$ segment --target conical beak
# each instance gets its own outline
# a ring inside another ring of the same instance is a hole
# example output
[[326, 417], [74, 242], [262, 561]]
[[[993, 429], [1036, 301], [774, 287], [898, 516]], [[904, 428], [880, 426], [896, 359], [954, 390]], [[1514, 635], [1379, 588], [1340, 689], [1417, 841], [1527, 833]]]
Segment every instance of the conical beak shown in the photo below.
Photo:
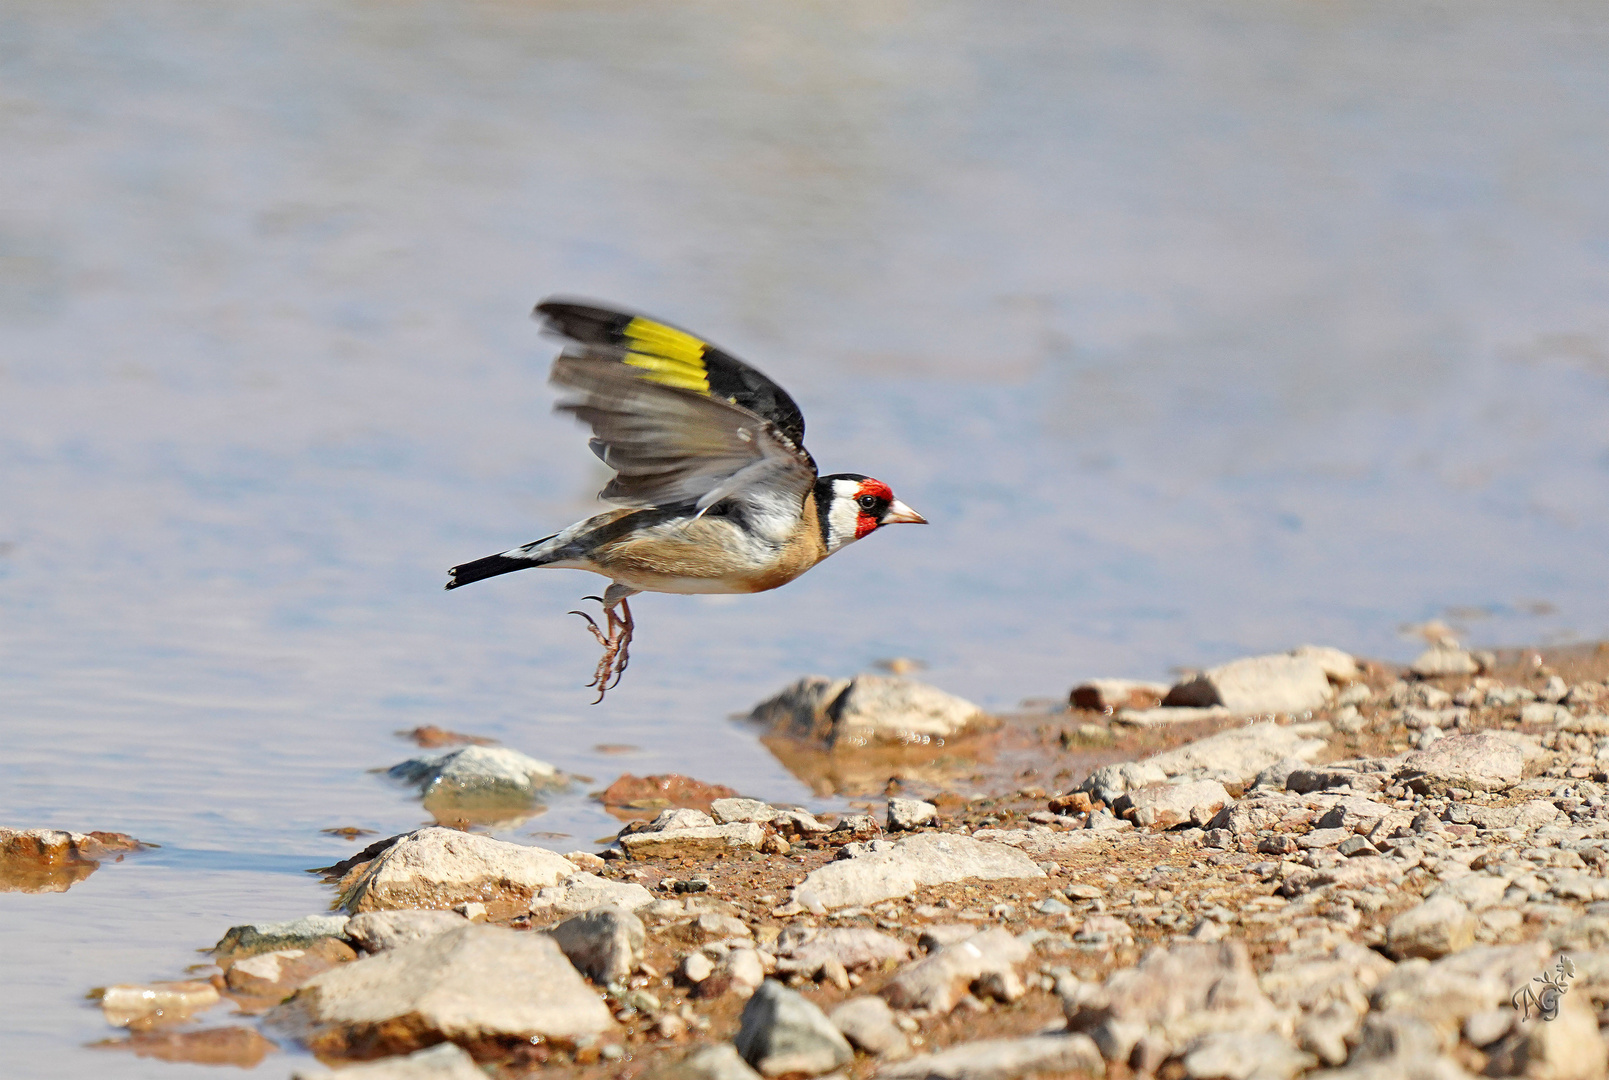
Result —
[[897, 523], [911, 523], [924, 524], [928, 523], [926, 519], [899, 500], [894, 500], [890, 505], [880, 520], [880, 524], [885, 525]]

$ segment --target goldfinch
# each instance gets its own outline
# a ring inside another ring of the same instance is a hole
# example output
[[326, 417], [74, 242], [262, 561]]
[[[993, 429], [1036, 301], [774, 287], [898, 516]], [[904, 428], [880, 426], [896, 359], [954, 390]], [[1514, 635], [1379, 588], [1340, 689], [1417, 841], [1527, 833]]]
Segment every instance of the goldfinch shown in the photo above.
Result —
[[446, 589], [529, 567], [575, 568], [600, 574], [611, 581], [600, 598], [606, 626], [577, 610], [604, 650], [589, 687], [598, 689], [597, 702], [617, 684], [627, 665], [634, 624], [627, 599], [639, 592], [699, 594], [763, 592], [786, 584], [838, 550], [888, 524], [927, 522], [880, 481], [853, 472], [821, 476], [803, 444], [804, 418], [791, 396], [762, 373], [695, 335], [640, 315], [563, 299], [550, 299], [537, 306], [533, 315], [566, 344], [551, 368], [550, 381], [564, 393], [555, 410], [571, 413], [592, 429], [591, 448], [616, 474], [599, 497], [621, 505], [540, 540], [453, 567]]

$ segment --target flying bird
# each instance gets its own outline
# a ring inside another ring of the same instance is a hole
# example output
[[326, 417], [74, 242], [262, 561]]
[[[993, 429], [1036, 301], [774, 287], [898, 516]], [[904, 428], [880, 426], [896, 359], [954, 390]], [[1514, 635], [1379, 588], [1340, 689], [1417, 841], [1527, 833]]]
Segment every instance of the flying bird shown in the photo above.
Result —
[[890, 523], [927, 523], [880, 481], [854, 472], [821, 476], [803, 443], [804, 419], [793, 398], [764, 374], [697, 336], [641, 315], [569, 300], [551, 299], [538, 305], [533, 315], [566, 344], [552, 366], [549, 381], [564, 393], [555, 410], [570, 413], [591, 428], [590, 449], [616, 473], [599, 497], [620, 505], [539, 540], [453, 567], [447, 589], [530, 567], [582, 568], [611, 580], [601, 596], [585, 597], [601, 603], [604, 625], [576, 610], [604, 650], [591, 682], [600, 702], [626, 669], [635, 625], [627, 599], [640, 592], [707, 594], [762, 592], [788, 583], [838, 550]]

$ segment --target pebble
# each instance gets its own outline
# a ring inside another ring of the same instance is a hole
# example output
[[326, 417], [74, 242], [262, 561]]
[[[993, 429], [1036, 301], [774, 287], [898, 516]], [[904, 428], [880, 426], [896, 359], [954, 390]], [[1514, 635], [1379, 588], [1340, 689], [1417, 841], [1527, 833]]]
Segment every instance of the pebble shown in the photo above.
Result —
[[991, 928], [940, 947], [895, 975], [883, 988], [882, 994], [892, 1007], [907, 1010], [920, 1010], [936, 1015], [948, 1015], [968, 992], [1006, 1002], [1019, 999], [1026, 990], [1015, 968], [1031, 955], [1031, 948], [1003, 929]]
[[912, 799], [890, 798], [887, 805], [887, 826], [890, 831], [905, 831], [914, 830], [922, 826], [936, 823], [938, 819], [937, 807], [932, 803]]
[[419, 786], [422, 795], [468, 795], [517, 798], [526, 798], [545, 788], [565, 783], [563, 776], [554, 766], [508, 748], [472, 745], [437, 754], [423, 755], [391, 767], [386, 774], [394, 779]]
[[106, 987], [101, 994], [100, 1005], [106, 1021], [116, 1027], [138, 1027], [149, 1022], [160, 1020], [169, 1022], [182, 1019], [218, 1004], [222, 997], [210, 981], [178, 981], [143, 984], [119, 984]]
[[345, 935], [361, 950], [371, 954], [431, 937], [464, 924], [465, 918], [456, 912], [436, 910], [395, 910], [368, 912], [353, 917], [345, 923]]
[[830, 909], [868, 904], [909, 894], [919, 887], [971, 880], [1043, 879], [1045, 875], [1023, 851], [1005, 845], [985, 842], [954, 834], [920, 833], [898, 841], [873, 841], [860, 856], [837, 860], [810, 872], [793, 891], [794, 902], [819, 915]]
[[773, 980], [766, 980], [749, 999], [740, 1019], [740, 1029], [734, 1041], [738, 1054], [764, 1077], [797, 1074], [816, 1076], [850, 1064], [854, 1057], [853, 1050], [843, 1034], [813, 1002]]
[[628, 909], [605, 904], [565, 920], [547, 931], [577, 970], [600, 986], [624, 982], [641, 961], [647, 934], [642, 921]]
[[1438, 895], [1396, 916], [1388, 926], [1387, 947], [1391, 954], [1399, 958], [1414, 956], [1435, 959], [1466, 948], [1474, 943], [1476, 920], [1465, 906], [1450, 895]]
[[236, 959], [264, 952], [288, 948], [305, 948], [324, 938], [344, 938], [349, 917], [342, 915], [309, 915], [297, 920], [237, 925], [228, 930], [211, 951], [220, 965], [226, 965]]
[[912, 1051], [907, 1037], [897, 1024], [894, 1012], [880, 996], [861, 996], [841, 1003], [828, 1014], [828, 1018], [855, 1048], [886, 1061], [899, 1061], [911, 1056]]

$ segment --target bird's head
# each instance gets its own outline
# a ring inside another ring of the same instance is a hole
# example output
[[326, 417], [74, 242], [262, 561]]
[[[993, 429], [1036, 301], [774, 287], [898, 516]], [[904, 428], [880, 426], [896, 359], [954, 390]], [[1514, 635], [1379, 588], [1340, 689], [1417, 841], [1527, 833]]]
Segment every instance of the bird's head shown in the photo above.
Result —
[[887, 485], [878, 480], [858, 474], [835, 474], [819, 478], [816, 489], [817, 508], [824, 542], [830, 553], [884, 526], [899, 523], [927, 523], [925, 518], [898, 500]]

